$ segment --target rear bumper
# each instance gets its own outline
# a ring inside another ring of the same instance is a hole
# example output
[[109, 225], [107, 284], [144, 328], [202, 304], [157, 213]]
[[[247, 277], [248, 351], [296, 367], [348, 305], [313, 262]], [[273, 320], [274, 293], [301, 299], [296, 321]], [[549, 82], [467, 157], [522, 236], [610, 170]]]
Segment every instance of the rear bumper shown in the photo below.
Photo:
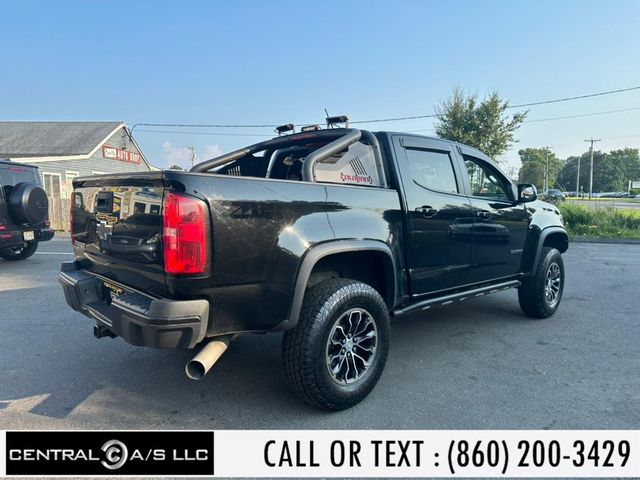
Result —
[[95, 320], [97, 325], [108, 330], [133, 345], [161, 348], [191, 348], [204, 339], [207, 329], [209, 313], [209, 304], [207, 300], [188, 300], [184, 301], [154, 298], [124, 286], [117, 286], [122, 292], [114, 298], [109, 294], [103, 279], [85, 270], [78, 268], [75, 262], [63, 262], [59, 275], [59, 281], [62, 285], [67, 303], [75, 310]]
[[[0, 248], [20, 246], [25, 244], [24, 235], [24, 230], [17, 230], [15, 231], [0, 231]], [[33, 230], [34, 234], [34, 241], [41, 242], [51, 240], [55, 233], [53, 229], [44, 229], [40, 230]]]

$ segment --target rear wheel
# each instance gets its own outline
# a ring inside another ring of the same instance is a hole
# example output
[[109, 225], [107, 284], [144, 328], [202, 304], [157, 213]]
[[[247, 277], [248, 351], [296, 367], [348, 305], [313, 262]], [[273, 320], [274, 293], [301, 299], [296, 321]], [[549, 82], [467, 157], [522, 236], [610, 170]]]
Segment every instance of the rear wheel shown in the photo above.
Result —
[[330, 410], [342, 410], [355, 405], [367, 396], [376, 384], [385, 365], [389, 347], [389, 316], [387, 307], [377, 291], [367, 284], [347, 279], [332, 279], [320, 283], [309, 289], [306, 293], [300, 318], [296, 328], [287, 332], [283, 340], [283, 357], [286, 376], [293, 390], [305, 401], [317, 407]]
[[535, 318], [547, 318], [554, 314], [559, 306], [562, 297], [564, 285], [564, 266], [562, 257], [560, 253], [557, 249], [549, 247], [543, 247], [538, 265], [536, 265], [532, 276], [526, 279], [519, 288], [518, 293], [519, 302], [522, 310], [526, 315]]
[[38, 245], [38, 242], [30, 242], [25, 246], [7, 247], [0, 249], [0, 257], [6, 260], [11, 261], [23, 260], [33, 255], [37, 249]]

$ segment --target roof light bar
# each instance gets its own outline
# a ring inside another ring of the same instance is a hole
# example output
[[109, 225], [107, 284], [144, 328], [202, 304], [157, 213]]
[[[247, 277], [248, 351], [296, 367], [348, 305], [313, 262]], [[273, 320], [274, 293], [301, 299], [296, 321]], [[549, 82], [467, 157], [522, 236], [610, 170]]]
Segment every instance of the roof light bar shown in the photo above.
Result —
[[275, 128], [275, 131], [278, 135], [279, 136], [285, 133], [290, 132], [295, 133], [295, 125], [291, 123], [287, 124], [281, 125]]
[[339, 115], [341, 116], [336, 116], [326, 117], [327, 128], [334, 128], [335, 125], [340, 124], [344, 124], [344, 128], [348, 128], [349, 124], [349, 117], [346, 115]]

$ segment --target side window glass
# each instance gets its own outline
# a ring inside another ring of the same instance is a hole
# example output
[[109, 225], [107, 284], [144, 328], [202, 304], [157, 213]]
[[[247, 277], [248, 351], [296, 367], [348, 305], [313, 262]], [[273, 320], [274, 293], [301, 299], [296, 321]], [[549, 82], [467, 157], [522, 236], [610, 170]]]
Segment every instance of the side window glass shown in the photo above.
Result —
[[405, 148], [412, 177], [415, 183], [425, 188], [448, 193], [457, 193], [459, 192], [452, 162], [449, 153], [445, 151], [411, 148]]
[[484, 197], [510, 201], [507, 186], [503, 178], [493, 168], [481, 161], [466, 155], [464, 157], [466, 169], [469, 175], [471, 185], [472, 195], [478, 197]]

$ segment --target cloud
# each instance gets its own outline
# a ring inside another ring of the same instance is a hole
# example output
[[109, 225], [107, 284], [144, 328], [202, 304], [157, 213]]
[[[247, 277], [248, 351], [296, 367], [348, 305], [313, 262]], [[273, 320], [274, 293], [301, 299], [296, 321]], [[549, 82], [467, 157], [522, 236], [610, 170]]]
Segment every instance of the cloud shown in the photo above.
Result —
[[[165, 141], [162, 145], [163, 156], [165, 161], [168, 165], [172, 165], [176, 164], [183, 167], [190, 166], [191, 162], [191, 152], [188, 146], [180, 147], [174, 146], [170, 141]], [[200, 149], [195, 150], [196, 155], [195, 162], [197, 162], [216, 157], [221, 155], [223, 153], [217, 144], [205, 144], [203, 154]]]
[[191, 153], [188, 147], [174, 147], [169, 141], [165, 141], [162, 146], [163, 151], [164, 159], [171, 164], [190, 163]]
[[214, 144], [209, 144], [205, 145], [205, 155], [206, 159], [209, 159], [214, 158], [219, 156], [223, 153], [222, 152], [218, 145]]

